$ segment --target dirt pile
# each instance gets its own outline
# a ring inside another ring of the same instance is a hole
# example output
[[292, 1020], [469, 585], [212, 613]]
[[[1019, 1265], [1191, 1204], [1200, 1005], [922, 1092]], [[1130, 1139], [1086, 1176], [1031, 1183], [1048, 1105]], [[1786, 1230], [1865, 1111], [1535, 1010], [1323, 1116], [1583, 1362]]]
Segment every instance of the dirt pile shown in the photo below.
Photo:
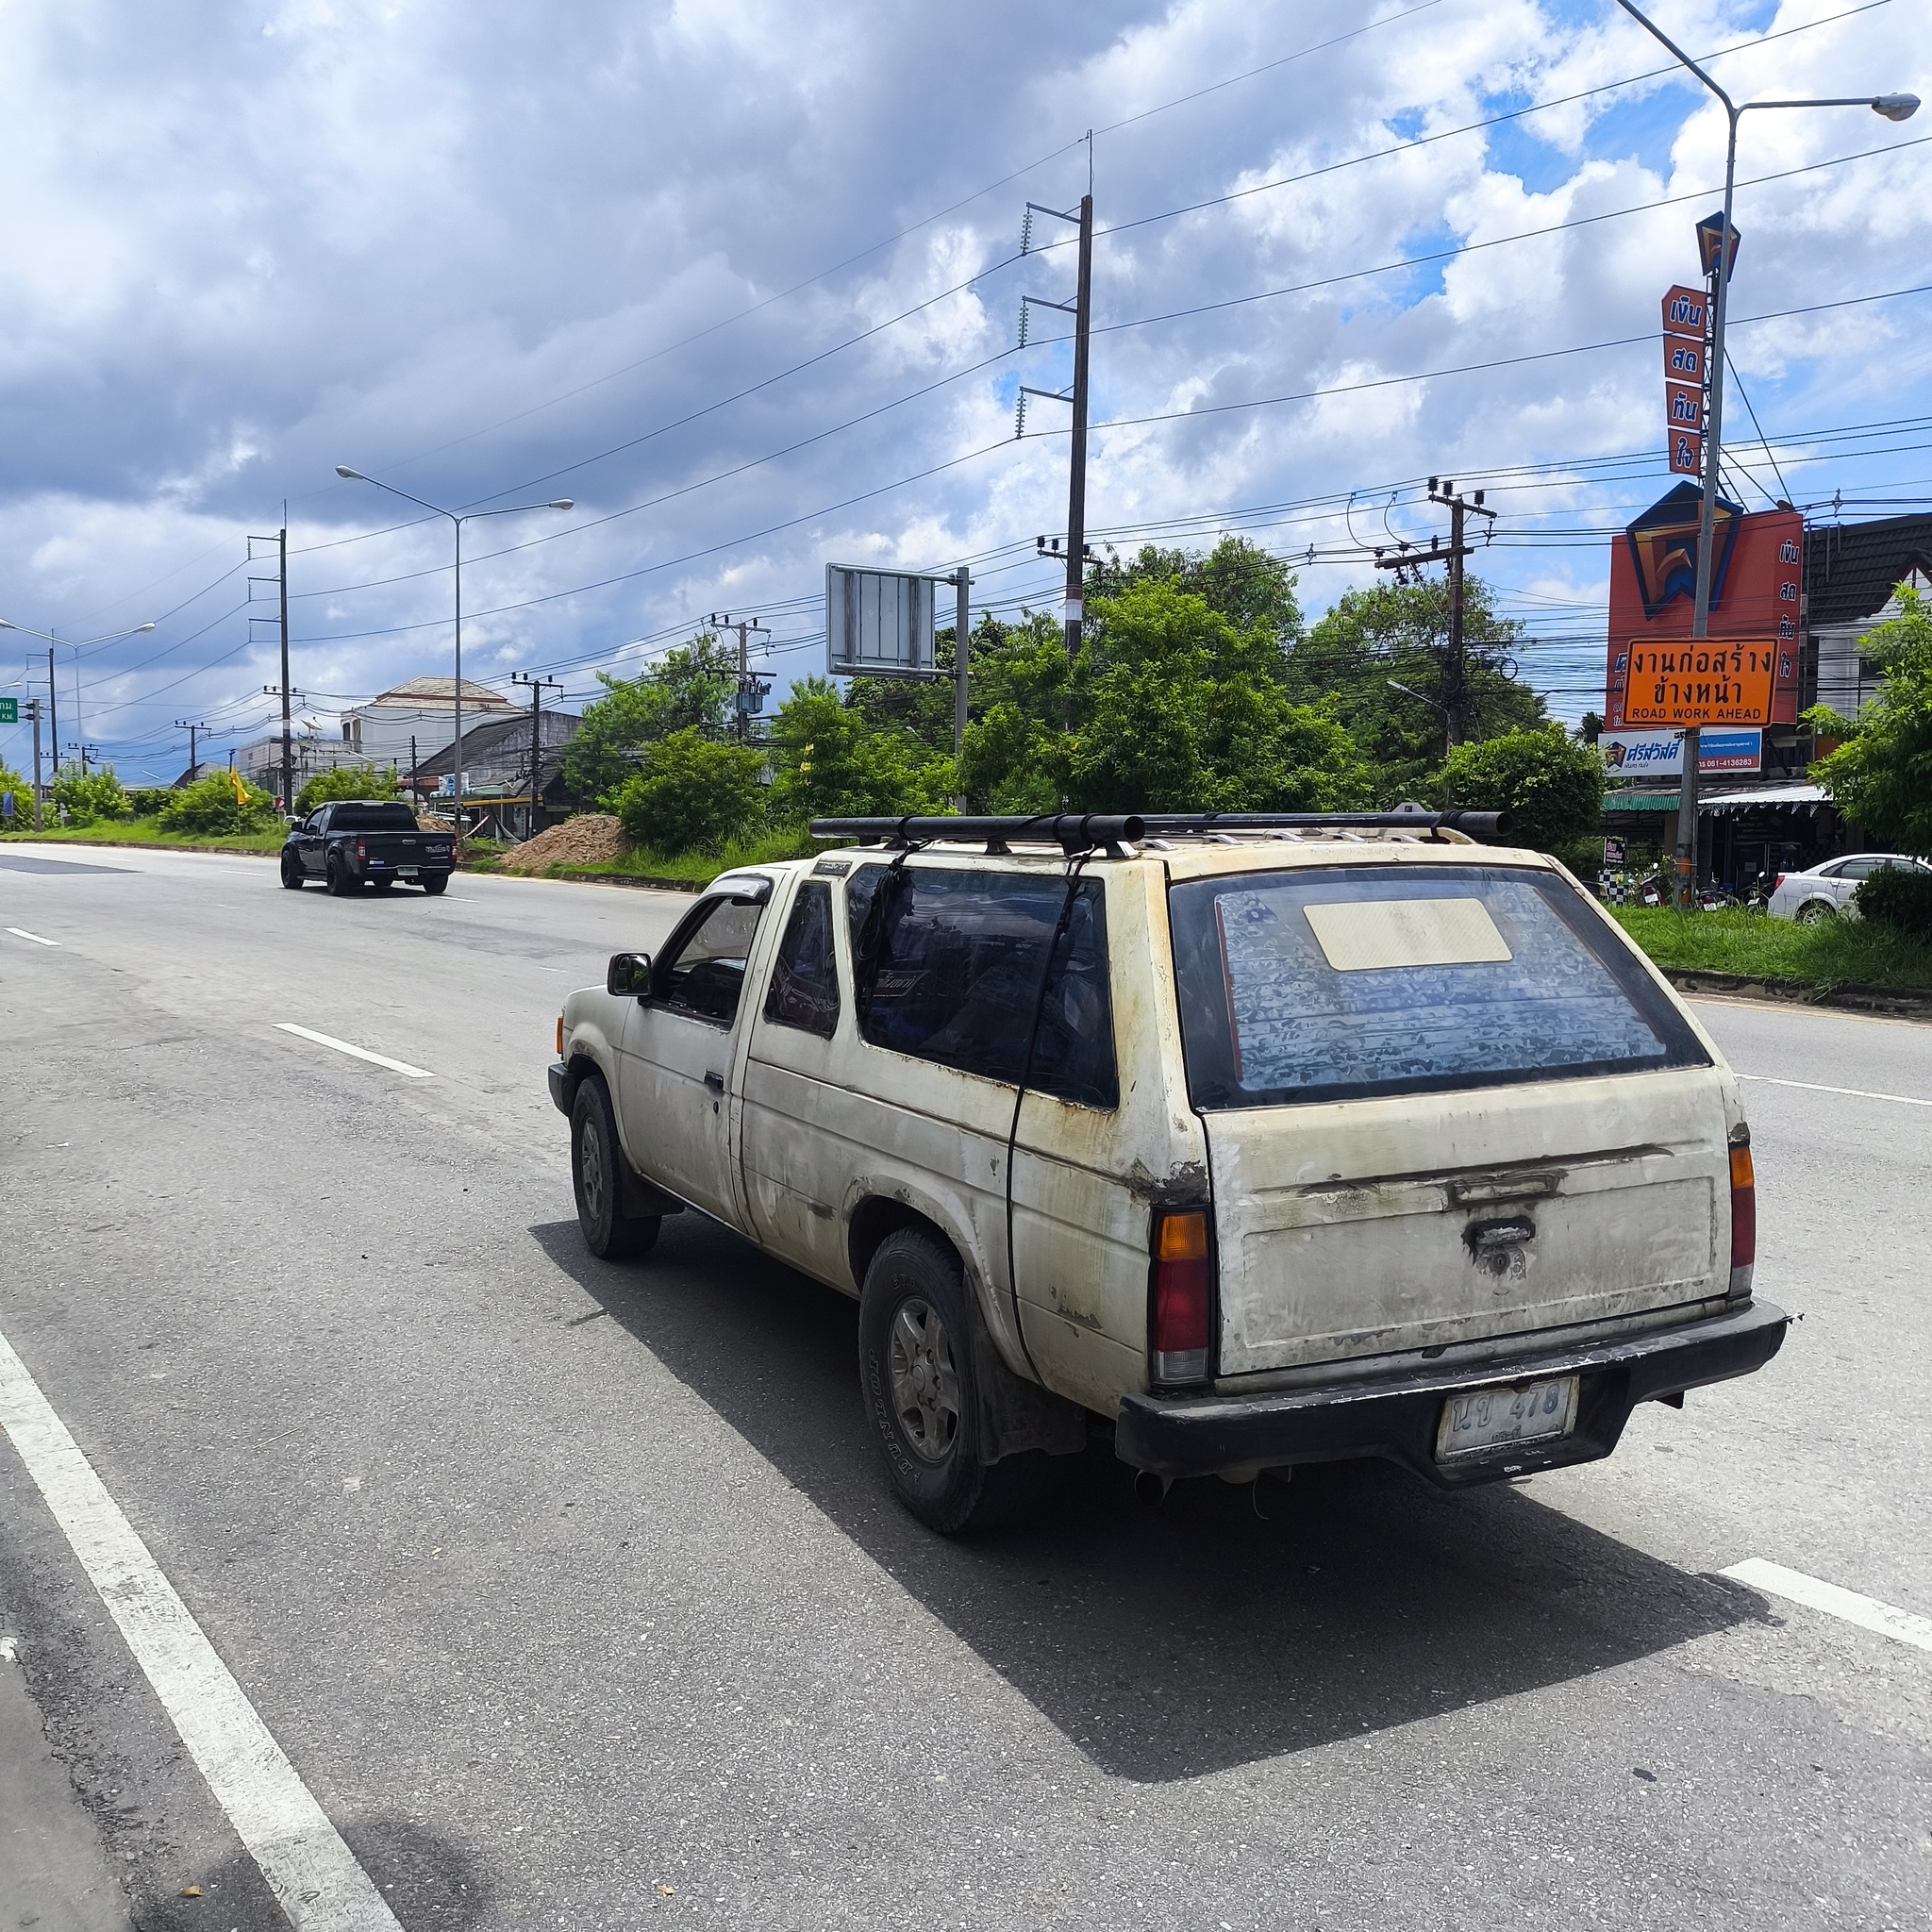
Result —
[[622, 856], [627, 848], [618, 819], [608, 814], [583, 814], [547, 829], [504, 855], [499, 868], [506, 873], [540, 874], [552, 864], [579, 865], [605, 865]]

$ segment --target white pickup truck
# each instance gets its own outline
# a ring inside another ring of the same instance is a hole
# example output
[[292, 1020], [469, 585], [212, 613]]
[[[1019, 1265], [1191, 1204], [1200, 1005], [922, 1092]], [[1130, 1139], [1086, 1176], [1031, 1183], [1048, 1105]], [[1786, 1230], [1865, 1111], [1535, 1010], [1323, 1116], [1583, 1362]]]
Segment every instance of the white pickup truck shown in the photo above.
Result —
[[591, 1250], [610, 1260], [647, 1253], [665, 1213], [695, 1208], [860, 1303], [860, 1384], [894, 1487], [924, 1522], [952, 1532], [1012, 1507], [1046, 1457], [1106, 1437], [1154, 1494], [1178, 1476], [1249, 1477], [1311, 1460], [1381, 1455], [1452, 1487], [1608, 1456], [1635, 1405], [1757, 1369], [1778, 1350], [1787, 1317], [1752, 1297], [1756, 1206], [1748, 1133], [1735, 1076], [1668, 984], [1559, 865], [1535, 853], [1474, 844], [1470, 813], [824, 821], [814, 830], [864, 842], [714, 879], [657, 955], [615, 955], [605, 984], [568, 996], [550, 1091], [570, 1122], [577, 1208]]

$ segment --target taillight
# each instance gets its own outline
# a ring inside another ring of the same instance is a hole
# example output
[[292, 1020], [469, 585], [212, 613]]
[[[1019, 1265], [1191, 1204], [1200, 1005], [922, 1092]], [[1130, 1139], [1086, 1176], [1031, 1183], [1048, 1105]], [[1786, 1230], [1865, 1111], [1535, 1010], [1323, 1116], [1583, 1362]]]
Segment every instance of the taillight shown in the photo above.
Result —
[[1731, 1262], [1729, 1291], [1732, 1296], [1749, 1295], [1753, 1283], [1757, 1224], [1754, 1166], [1749, 1141], [1749, 1127], [1741, 1123], [1732, 1132], [1729, 1158], [1731, 1188]]
[[1775, 875], [1773, 888], [1774, 891], [1782, 887], [1786, 879], [1786, 874], [1780, 873]]
[[563, 1052], [563, 1040], [564, 1024], [563, 1016], [559, 1013], [557, 1021], [556, 1033], [556, 1054], [560, 1058]]
[[1208, 1379], [1210, 1329], [1211, 1291], [1209, 1239], [1206, 1210], [1192, 1208], [1158, 1212], [1154, 1228], [1153, 1312], [1154, 1381], [1162, 1384], [1199, 1382]]
[[358, 863], [366, 863], [368, 856], [366, 841], [358, 839], [355, 846], [356, 857]]

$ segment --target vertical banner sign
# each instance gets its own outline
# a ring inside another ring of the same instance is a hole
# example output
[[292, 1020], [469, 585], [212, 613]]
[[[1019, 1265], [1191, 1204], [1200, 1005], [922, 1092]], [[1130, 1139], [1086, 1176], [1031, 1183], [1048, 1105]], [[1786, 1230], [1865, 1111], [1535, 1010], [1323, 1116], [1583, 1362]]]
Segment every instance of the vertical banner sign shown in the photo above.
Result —
[[1670, 470], [1678, 475], [1702, 475], [1704, 393], [1707, 360], [1707, 339], [1710, 305], [1705, 291], [1678, 285], [1666, 291], [1662, 304], [1667, 445]]

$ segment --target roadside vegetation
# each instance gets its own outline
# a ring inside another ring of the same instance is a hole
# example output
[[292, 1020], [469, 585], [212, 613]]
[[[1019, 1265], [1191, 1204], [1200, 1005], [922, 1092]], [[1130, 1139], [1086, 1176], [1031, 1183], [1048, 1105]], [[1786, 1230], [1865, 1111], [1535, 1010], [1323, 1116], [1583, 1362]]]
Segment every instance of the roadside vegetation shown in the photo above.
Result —
[[1668, 971], [1713, 973], [1779, 983], [1821, 991], [1850, 985], [1932, 989], [1932, 944], [1879, 919], [1835, 917], [1805, 924], [1742, 909], [1686, 913], [1661, 907], [1611, 908], [1614, 915], [1655, 962]]

